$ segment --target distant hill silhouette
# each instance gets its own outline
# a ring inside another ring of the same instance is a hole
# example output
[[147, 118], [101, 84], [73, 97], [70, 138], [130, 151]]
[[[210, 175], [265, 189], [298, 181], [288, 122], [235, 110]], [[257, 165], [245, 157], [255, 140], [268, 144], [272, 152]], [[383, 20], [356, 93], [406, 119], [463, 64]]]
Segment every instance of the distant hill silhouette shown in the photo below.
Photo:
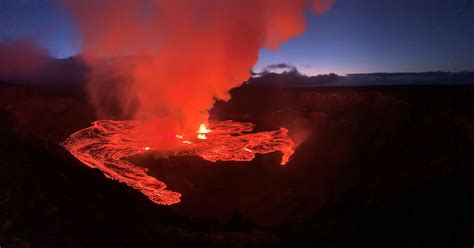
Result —
[[273, 85], [289, 87], [305, 87], [328, 86], [357, 86], [380, 85], [443, 85], [466, 84], [474, 84], [474, 71], [450, 72], [430, 72], [408, 73], [371, 73], [349, 74], [345, 76], [341, 76], [333, 73], [314, 76], [309, 76], [302, 74], [293, 67], [291, 69], [280, 73], [272, 72], [265, 70], [261, 73], [253, 73], [253, 76], [247, 82], [249, 86], [266, 86]]
[[[386, 73], [365, 73], [349, 74], [345, 76], [338, 75], [334, 73], [309, 76], [300, 73], [296, 67], [284, 63], [267, 66], [263, 71], [258, 73], [254, 72], [247, 82], [247, 86], [267, 86], [300, 87], [335, 86], [405, 85], [453, 85], [474, 84], [474, 71], [450, 72], [420, 72]], [[71, 88], [82, 87], [86, 83], [90, 69], [85, 63], [81, 57], [77, 56], [62, 59], [50, 58], [43, 58], [32, 66], [28, 64], [28, 70], [24, 69], [22, 64], [16, 66], [15, 70], [10, 70], [0, 71], [0, 82], [42, 85], [47, 86]], [[4, 57], [4, 65], [9, 61]]]
[[0, 74], [0, 81], [4, 82], [13, 83], [28, 84], [49, 86], [68, 87], [74, 86], [75, 87], [82, 85], [86, 82], [87, 75], [89, 71], [88, 65], [87, 67], [80, 57], [69, 57], [71, 58], [59, 59], [52, 58], [40, 64], [26, 73], [17, 72], [5, 74]]

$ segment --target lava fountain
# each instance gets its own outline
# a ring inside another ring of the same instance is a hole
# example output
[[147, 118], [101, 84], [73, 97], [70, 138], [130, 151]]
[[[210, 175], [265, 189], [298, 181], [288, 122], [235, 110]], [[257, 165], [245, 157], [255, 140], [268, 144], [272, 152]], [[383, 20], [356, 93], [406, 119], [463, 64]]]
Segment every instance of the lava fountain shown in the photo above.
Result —
[[[166, 190], [166, 184], [151, 176], [147, 175], [147, 169], [136, 166], [125, 159], [131, 156], [140, 154], [157, 149], [148, 144], [147, 138], [141, 135], [141, 130], [148, 128], [150, 123], [133, 120], [116, 121], [110, 120], [95, 121], [92, 126], [81, 130], [71, 135], [62, 145], [78, 159], [87, 166], [101, 170], [106, 177], [122, 182], [146, 195], [153, 203], [168, 205], [180, 202], [181, 193]], [[257, 154], [264, 154], [278, 151], [282, 153], [281, 165], [286, 164], [294, 151], [294, 143], [288, 136], [288, 130], [284, 128], [275, 131], [252, 133], [254, 125], [249, 123], [229, 121], [210, 121], [209, 129], [202, 123], [197, 133], [197, 137], [187, 137], [183, 135], [164, 135], [162, 141], [167, 143], [167, 147], [174, 147], [166, 151], [167, 155], [199, 156], [204, 159], [214, 162], [219, 161], [251, 161]]]

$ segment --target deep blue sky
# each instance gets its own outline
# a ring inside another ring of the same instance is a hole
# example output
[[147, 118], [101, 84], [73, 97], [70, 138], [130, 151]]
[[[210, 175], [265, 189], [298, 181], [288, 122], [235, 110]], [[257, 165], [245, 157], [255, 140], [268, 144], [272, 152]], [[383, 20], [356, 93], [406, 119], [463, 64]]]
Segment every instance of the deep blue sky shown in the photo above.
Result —
[[[308, 14], [308, 23], [306, 33], [284, 44], [279, 51], [261, 50], [260, 59], [255, 69], [258, 71], [266, 65], [276, 63], [288, 63], [297, 66], [299, 70], [307, 74], [313, 74], [335, 72], [340, 74], [361, 72], [447, 71], [474, 70], [474, 0], [335, 0], [335, 4], [328, 12], [318, 17]], [[77, 29], [65, 10], [53, 0], [0, 0], [0, 39], [10, 39], [31, 37], [57, 57], [68, 57], [78, 52], [81, 44]]]

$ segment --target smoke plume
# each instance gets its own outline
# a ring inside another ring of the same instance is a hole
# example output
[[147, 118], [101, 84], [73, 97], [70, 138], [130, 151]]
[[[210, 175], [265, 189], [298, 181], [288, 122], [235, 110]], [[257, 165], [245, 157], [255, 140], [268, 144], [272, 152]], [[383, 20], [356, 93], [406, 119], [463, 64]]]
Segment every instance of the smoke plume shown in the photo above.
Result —
[[37, 74], [38, 74], [41, 68], [50, 60], [50, 56], [46, 50], [40, 48], [33, 40], [25, 39], [21, 39], [17, 40], [8, 40], [0, 41], [0, 80], [11, 81], [22, 81], [29, 80]]
[[[68, 0], [68, 7], [80, 29], [84, 45], [82, 53], [93, 69], [89, 86], [92, 100], [102, 118], [108, 117], [110, 105], [115, 105], [115, 111], [133, 118], [148, 120], [158, 117], [167, 117], [176, 121], [179, 129], [184, 132], [194, 132], [201, 122], [207, 122], [208, 112], [216, 99], [227, 100], [231, 97], [227, 91], [238, 86], [249, 78], [251, 69], [258, 59], [258, 53], [261, 48], [277, 49], [284, 42], [303, 33], [305, 29], [305, 9], [312, 8], [314, 13], [319, 14], [330, 7], [332, 0], [147, 0], [113, 0], [91, 1]], [[112, 83], [117, 80], [121, 83]]]

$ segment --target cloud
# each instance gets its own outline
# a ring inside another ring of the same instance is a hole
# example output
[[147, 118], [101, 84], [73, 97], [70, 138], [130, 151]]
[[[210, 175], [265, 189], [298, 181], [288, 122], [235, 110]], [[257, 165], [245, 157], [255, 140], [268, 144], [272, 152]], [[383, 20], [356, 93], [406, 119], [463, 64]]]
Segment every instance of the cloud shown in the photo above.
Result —
[[[253, 73], [253, 77], [249, 79], [247, 84], [251, 86], [271, 86], [296, 87], [334, 86], [364, 86], [387, 85], [444, 85], [467, 84], [474, 84], [474, 72], [470, 71], [454, 72], [428, 72], [406, 73], [372, 73], [350, 74], [346, 76], [340, 76], [334, 73], [312, 76], [308, 76], [301, 73], [295, 68], [294, 70], [284, 71], [280, 73], [272, 72], [265, 70], [260, 73]], [[273, 68], [280, 68], [277, 66], [270, 66]]]
[[33, 40], [27, 39], [22, 39], [18, 40], [8, 40], [0, 41], [0, 80], [11, 81], [26, 80], [37, 74], [40, 69], [51, 59], [47, 51], [39, 47]]
[[294, 66], [286, 63], [280, 63], [276, 64], [272, 64], [265, 67], [263, 71], [270, 71], [278, 69], [288, 69], [290, 71], [295, 71], [298, 69]]

